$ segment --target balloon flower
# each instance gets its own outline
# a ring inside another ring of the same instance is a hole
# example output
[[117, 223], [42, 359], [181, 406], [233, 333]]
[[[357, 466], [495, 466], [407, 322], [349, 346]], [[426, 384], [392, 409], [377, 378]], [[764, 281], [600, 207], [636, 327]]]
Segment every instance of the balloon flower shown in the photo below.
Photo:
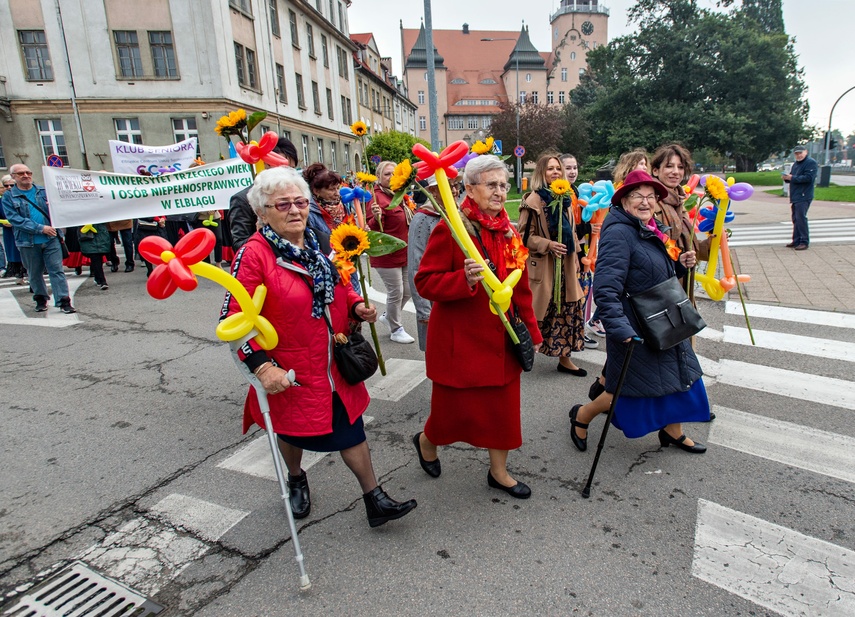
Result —
[[99, 232], [97, 230], [92, 224], [88, 224], [83, 226], [80, 228], [80, 233], [91, 233], [95, 234]]
[[271, 167], [284, 166], [290, 166], [288, 159], [273, 151], [278, 142], [278, 135], [274, 132], [268, 131], [257, 141], [246, 144], [239, 142], [234, 146], [241, 159], [255, 167], [256, 173], [259, 173], [265, 169], [264, 163]]
[[259, 285], [252, 297], [236, 278], [217, 267], [202, 261], [212, 250], [216, 242], [213, 232], [205, 228], [199, 228], [185, 235], [174, 247], [165, 239], [159, 236], [149, 236], [140, 241], [139, 252], [144, 258], [156, 266], [146, 282], [147, 293], [156, 299], [166, 299], [178, 289], [189, 292], [198, 286], [197, 276], [201, 276], [219, 284], [228, 290], [239, 304], [242, 311], [230, 316], [220, 322], [215, 331], [219, 339], [228, 342], [237, 341], [255, 332], [254, 338], [264, 350], [274, 349], [278, 341], [278, 335], [270, 322], [260, 314], [267, 291], [265, 285]]
[[417, 170], [416, 180], [423, 180], [434, 174], [444, 207], [437, 208], [449, 227], [452, 235], [466, 257], [475, 260], [482, 268], [482, 283], [489, 298], [491, 311], [499, 317], [514, 343], [519, 343], [518, 339], [505, 315], [510, 306], [514, 287], [519, 281], [523, 272], [522, 268], [513, 269], [504, 281], [500, 281], [492, 271], [475, 245], [463, 223], [457, 203], [454, 199], [448, 179], [458, 176], [458, 170], [452, 165], [461, 159], [469, 150], [468, 144], [462, 140], [451, 144], [438, 155], [421, 144], [414, 144], [412, 151], [420, 160], [415, 166]]
[[[615, 191], [614, 184], [608, 180], [600, 180], [593, 184], [587, 183], [579, 187], [580, 203], [585, 202], [581, 217], [585, 222], [590, 222], [594, 225], [601, 225], [605, 218], [611, 205], [611, 199]], [[595, 273], [600, 231], [595, 231], [591, 233], [589, 249], [587, 255], [580, 260], [590, 271]]]

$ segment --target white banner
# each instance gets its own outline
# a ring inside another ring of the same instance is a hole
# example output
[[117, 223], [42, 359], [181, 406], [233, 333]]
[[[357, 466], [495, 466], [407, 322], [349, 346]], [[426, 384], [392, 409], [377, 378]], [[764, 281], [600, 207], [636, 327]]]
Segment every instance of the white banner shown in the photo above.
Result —
[[87, 224], [137, 218], [191, 213], [203, 211], [228, 209], [231, 196], [253, 183], [250, 166], [239, 159], [232, 159], [155, 177], [89, 171], [66, 168], [42, 167], [52, 224], [58, 227], [78, 226]]
[[196, 157], [198, 139], [194, 136], [181, 142], [165, 146], [148, 146], [135, 144], [114, 140], [108, 140], [114, 173], [139, 174], [142, 169], [152, 174], [157, 173], [159, 169], [171, 169], [175, 171], [187, 170]]

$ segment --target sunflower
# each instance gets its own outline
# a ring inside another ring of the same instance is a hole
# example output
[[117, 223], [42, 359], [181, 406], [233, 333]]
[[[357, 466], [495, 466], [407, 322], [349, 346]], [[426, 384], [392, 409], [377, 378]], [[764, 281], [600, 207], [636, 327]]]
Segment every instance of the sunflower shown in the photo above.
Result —
[[362, 137], [366, 135], [368, 131], [367, 125], [363, 121], [358, 121], [353, 123], [350, 128], [353, 134], [358, 137]]
[[351, 257], [360, 255], [370, 247], [367, 233], [363, 230], [355, 225], [343, 223], [334, 229], [330, 237], [330, 245], [336, 253], [337, 260], [349, 260]]
[[377, 177], [372, 174], [364, 172], [357, 172], [356, 174], [357, 180], [363, 183], [373, 183], [377, 181]]
[[479, 155], [489, 154], [492, 150], [494, 145], [494, 137], [489, 137], [483, 142], [479, 140], [473, 144], [471, 150], [472, 152]]
[[725, 199], [727, 196], [727, 192], [723, 181], [719, 178], [717, 176], [709, 175], [706, 180], [706, 187], [707, 191], [714, 199], [719, 200]]
[[390, 188], [394, 194], [410, 185], [415, 174], [415, 170], [408, 159], [405, 159], [395, 167], [390, 182]]
[[220, 117], [220, 118], [217, 122], [214, 130], [219, 135], [227, 135], [236, 133], [236, 129], [238, 130], [246, 126], [246, 120], [247, 118], [246, 111], [242, 109], [238, 109]]
[[557, 196], [563, 196], [571, 190], [571, 186], [569, 182], [565, 179], [557, 179], [552, 182], [549, 186], [550, 191]]

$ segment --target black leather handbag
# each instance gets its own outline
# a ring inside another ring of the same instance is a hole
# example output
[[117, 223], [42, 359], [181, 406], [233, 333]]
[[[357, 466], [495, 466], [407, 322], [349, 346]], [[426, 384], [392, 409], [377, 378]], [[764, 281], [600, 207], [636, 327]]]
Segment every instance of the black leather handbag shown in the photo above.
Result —
[[639, 333], [647, 344], [657, 351], [667, 350], [701, 331], [706, 325], [702, 318], [687, 296], [676, 276], [672, 277], [638, 294], [627, 295], [642, 332]]
[[513, 350], [524, 372], [528, 372], [532, 370], [534, 363], [535, 352], [532, 337], [525, 323], [519, 317], [516, 308], [514, 312], [508, 315], [509, 321], [520, 343], [512, 343]]
[[353, 385], [363, 382], [374, 374], [378, 367], [378, 359], [372, 345], [358, 332], [354, 332], [349, 337], [341, 333], [335, 335], [334, 358], [340, 373], [347, 382]]

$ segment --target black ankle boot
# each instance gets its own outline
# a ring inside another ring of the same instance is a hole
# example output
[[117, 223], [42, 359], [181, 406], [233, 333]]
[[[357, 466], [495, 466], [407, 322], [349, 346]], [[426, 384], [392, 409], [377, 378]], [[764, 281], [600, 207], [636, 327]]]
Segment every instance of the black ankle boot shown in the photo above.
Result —
[[311, 507], [310, 492], [305, 471], [301, 470], [301, 474], [297, 476], [288, 475], [288, 480], [289, 496], [291, 508], [294, 519], [302, 519], [306, 517], [310, 514]]
[[376, 527], [384, 524], [389, 521], [403, 517], [417, 506], [416, 500], [411, 500], [404, 502], [398, 502], [389, 497], [383, 490], [379, 484], [375, 489], [363, 495], [363, 499], [366, 507], [367, 516], [370, 527]]

